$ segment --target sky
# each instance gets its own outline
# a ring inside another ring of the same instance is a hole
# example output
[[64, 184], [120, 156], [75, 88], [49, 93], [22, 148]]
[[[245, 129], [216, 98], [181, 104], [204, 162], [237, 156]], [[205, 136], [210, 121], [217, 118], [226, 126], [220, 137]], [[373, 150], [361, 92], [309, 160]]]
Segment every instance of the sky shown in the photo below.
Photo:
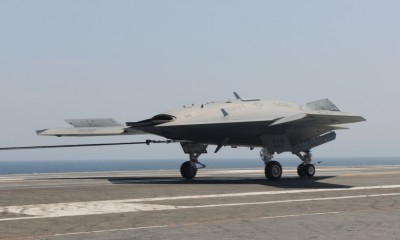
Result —
[[[399, 1], [338, 0], [332, 1], [256, 1], [214, 0], [192, 1], [179, 0], [113, 1], [62, 1], [27, 1], [1, 0], [0, 8], [0, 147], [19, 146], [134, 141], [157, 138], [148, 135], [87, 138], [57, 138], [36, 136], [35, 130], [53, 127], [69, 127], [63, 120], [70, 118], [114, 118], [121, 122], [142, 120], [164, 111], [192, 104], [199, 104], [214, 100], [232, 99], [234, 90], [245, 98], [275, 98], [302, 104], [321, 98], [329, 98], [343, 111], [363, 115], [369, 121], [350, 125], [350, 130], [339, 131], [335, 141], [314, 149], [314, 157], [400, 157], [399, 137], [400, 97], [400, 30]], [[187, 158], [178, 144], [147, 146], [143, 145], [83, 148], [75, 149], [51, 149], [0, 152], [0, 160], [115, 159], [183, 159]], [[211, 147], [205, 158], [238, 158], [259, 159], [258, 150], [224, 148], [216, 155]]]

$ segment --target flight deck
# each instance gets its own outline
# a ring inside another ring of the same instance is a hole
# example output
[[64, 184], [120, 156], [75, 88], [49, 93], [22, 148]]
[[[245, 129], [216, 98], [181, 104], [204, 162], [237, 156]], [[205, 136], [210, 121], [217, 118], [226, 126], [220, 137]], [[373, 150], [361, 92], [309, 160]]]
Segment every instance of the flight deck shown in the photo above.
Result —
[[366, 167], [319, 167], [314, 178], [299, 178], [295, 168], [284, 169], [282, 177], [279, 181], [267, 181], [261, 169], [204, 169], [192, 180], [182, 179], [178, 171], [139, 171], [15, 175], [0, 175], [0, 240], [23, 239], [197, 239], [386, 239], [397, 239], [400, 234], [400, 166], [370, 166]]

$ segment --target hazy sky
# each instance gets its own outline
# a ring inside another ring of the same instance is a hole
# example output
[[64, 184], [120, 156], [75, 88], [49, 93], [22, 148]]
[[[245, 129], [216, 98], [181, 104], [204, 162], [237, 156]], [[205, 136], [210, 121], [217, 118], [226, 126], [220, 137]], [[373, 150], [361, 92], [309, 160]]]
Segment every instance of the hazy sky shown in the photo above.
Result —
[[[314, 150], [314, 157], [378, 156], [400, 156], [399, 138], [400, 96], [400, 1], [339, 1], [235, 1], [231, 0], [173, 1], [29, 1], [1, 0], [0, 8], [0, 147], [13, 146], [104, 142], [137, 141], [154, 137], [146, 136], [84, 138], [57, 138], [35, 136], [35, 130], [51, 127], [67, 127], [64, 118], [112, 117], [122, 122], [142, 120], [163, 111], [190, 104], [232, 98], [233, 90], [248, 98], [276, 98], [303, 104], [320, 98], [329, 97], [341, 110], [359, 114], [367, 118], [367, 122], [349, 125], [352, 129], [338, 132], [337, 140]], [[0, 160], [16, 159], [101, 159], [186, 158], [178, 144], [169, 145], [101, 147], [78, 149], [37, 150], [0, 152]], [[217, 154], [213, 154], [214, 146], [205, 158], [221, 158], [242, 157], [259, 160], [258, 150], [224, 148]]]

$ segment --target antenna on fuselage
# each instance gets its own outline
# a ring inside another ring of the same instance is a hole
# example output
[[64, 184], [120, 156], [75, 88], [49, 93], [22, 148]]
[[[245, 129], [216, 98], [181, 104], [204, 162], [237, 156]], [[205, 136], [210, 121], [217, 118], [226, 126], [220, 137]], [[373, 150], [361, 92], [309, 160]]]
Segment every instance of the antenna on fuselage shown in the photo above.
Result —
[[237, 92], [233, 92], [233, 93], [237, 100], [244, 101], [244, 102], [253, 101], [258, 101], [261, 99], [242, 99]]
[[233, 93], [237, 100], [242, 100], [238, 93], [237, 92], [233, 92]]

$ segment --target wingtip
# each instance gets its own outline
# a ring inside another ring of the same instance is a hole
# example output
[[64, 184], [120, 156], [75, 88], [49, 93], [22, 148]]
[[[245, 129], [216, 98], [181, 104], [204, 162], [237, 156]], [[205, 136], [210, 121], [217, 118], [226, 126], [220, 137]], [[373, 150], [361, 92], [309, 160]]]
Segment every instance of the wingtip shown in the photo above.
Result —
[[36, 130], [36, 134], [39, 135], [43, 135], [41, 134], [47, 130], [48, 129], [44, 129], [40, 130]]

